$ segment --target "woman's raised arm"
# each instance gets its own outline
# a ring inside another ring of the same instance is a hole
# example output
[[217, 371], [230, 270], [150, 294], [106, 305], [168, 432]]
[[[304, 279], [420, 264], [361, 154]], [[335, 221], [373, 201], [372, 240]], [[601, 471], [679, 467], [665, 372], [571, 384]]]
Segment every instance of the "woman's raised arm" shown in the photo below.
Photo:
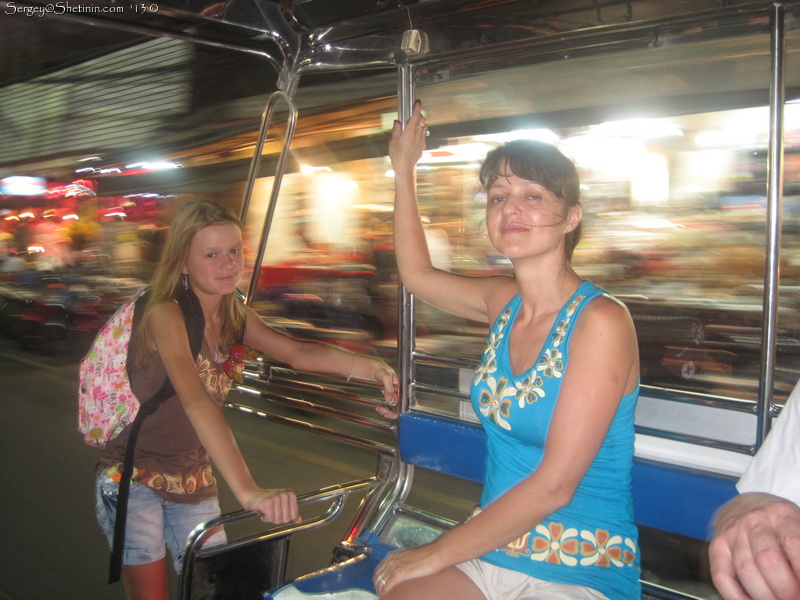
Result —
[[440, 270], [433, 266], [419, 212], [416, 190], [416, 165], [425, 147], [427, 124], [422, 114], [421, 104], [418, 100], [405, 128], [395, 121], [389, 146], [389, 153], [395, 176], [394, 245], [401, 280], [409, 291], [432, 305], [462, 317], [481, 322], [489, 322], [487, 307], [490, 292], [496, 290], [500, 281], [512, 283], [509, 277], [467, 277]]

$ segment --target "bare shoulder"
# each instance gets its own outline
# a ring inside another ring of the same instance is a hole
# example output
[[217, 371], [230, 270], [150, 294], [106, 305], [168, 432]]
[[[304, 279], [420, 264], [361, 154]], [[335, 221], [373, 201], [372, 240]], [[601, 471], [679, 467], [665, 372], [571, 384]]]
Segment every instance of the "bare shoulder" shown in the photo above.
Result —
[[160, 353], [162, 360], [167, 361], [169, 357], [191, 357], [191, 353], [188, 352], [189, 344], [185, 320], [180, 306], [175, 301], [167, 301], [154, 306], [150, 315], [150, 325], [155, 349]]
[[179, 323], [183, 323], [183, 318], [181, 309], [177, 302], [171, 301], [167, 301], [155, 305], [152, 310], [151, 315], [153, 322], [157, 327], [166, 326], [171, 323], [175, 322]]
[[570, 347], [572, 359], [580, 362], [587, 373], [596, 368], [608, 375], [615, 373], [618, 381], [625, 382], [621, 391], [626, 394], [632, 393], [638, 385], [639, 375], [639, 358], [637, 337], [633, 321], [627, 307], [615, 297], [603, 295], [592, 300], [585, 308], [575, 326]]
[[587, 314], [602, 318], [621, 319], [632, 323], [632, 319], [629, 311], [626, 305], [621, 301], [615, 297], [609, 294], [602, 294], [590, 302], [587, 306], [585, 310]]
[[577, 324], [576, 334], [602, 335], [636, 343], [636, 335], [632, 317], [626, 305], [615, 297], [604, 293], [592, 300], [585, 308]]

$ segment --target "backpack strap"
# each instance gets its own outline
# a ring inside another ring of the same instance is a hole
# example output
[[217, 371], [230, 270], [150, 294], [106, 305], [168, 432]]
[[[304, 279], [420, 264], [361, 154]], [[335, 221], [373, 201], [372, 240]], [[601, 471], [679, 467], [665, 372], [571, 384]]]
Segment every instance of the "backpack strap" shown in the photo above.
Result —
[[[167, 376], [155, 395], [141, 405], [131, 426], [129, 438], [126, 447], [118, 494], [112, 549], [109, 571], [109, 584], [119, 581], [123, 558], [128, 503], [133, 470], [136, 441], [145, 418], [154, 412], [164, 401], [175, 395], [174, 387]], [[192, 354], [195, 358], [199, 355], [202, 345], [205, 320], [199, 300], [190, 289], [176, 299], [183, 313]], [[146, 302], [141, 300], [149, 295], [149, 290], [138, 299], [134, 308], [133, 339]], [[132, 353], [128, 353], [129, 362]]]

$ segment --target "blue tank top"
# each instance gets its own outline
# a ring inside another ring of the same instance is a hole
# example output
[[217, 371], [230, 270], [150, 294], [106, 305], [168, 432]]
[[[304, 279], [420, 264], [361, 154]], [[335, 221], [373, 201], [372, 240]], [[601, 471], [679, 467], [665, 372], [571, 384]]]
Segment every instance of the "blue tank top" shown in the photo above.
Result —
[[[631, 475], [634, 446], [634, 411], [639, 389], [623, 397], [606, 438], [568, 505], [552, 514], [524, 536], [482, 557], [487, 562], [552, 582], [588, 586], [615, 600], [629, 600], [641, 597], [638, 534], [633, 518]], [[515, 296], [498, 317], [489, 334], [482, 361], [474, 375], [471, 400], [487, 434], [488, 454], [485, 480], [481, 498], [481, 508], [486, 506], [534, 472], [542, 459], [549, 426], [559, 394], [563, 375], [568, 368], [570, 335], [582, 310], [590, 301], [606, 292], [585, 280], [560, 311], [534, 366], [517, 377], [512, 374], [508, 352], [508, 335], [521, 307], [520, 295]]]

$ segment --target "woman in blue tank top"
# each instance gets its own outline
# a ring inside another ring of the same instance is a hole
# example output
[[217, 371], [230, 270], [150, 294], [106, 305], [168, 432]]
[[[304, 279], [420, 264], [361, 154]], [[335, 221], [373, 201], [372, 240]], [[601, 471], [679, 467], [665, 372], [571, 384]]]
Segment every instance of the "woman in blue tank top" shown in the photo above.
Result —
[[426, 122], [418, 102], [405, 129], [395, 122], [389, 150], [395, 174], [396, 193], [394, 242], [401, 279], [408, 290], [423, 300], [459, 316], [492, 325], [482, 360], [473, 378], [472, 403], [486, 431], [488, 443], [487, 471], [479, 508], [470, 519], [426, 545], [392, 553], [378, 566], [373, 580], [381, 598], [417, 600], [630, 599], [640, 597], [638, 533], [633, 518], [630, 477], [634, 442], [634, 411], [639, 389], [639, 358], [633, 321], [624, 305], [575, 273], [569, 262], [580, 236], [582, 212], [577, 171], [571, 161], [549, 144], [524, 140], [510, 142], [489, 152], [481, 169], [480, 179], [487, 195], [486, 224], [491, 245], [513, 263], [514, 276], [467, 277], [435, 269], [430, 260], [416, 202], [415, 166], [425, 146]]

